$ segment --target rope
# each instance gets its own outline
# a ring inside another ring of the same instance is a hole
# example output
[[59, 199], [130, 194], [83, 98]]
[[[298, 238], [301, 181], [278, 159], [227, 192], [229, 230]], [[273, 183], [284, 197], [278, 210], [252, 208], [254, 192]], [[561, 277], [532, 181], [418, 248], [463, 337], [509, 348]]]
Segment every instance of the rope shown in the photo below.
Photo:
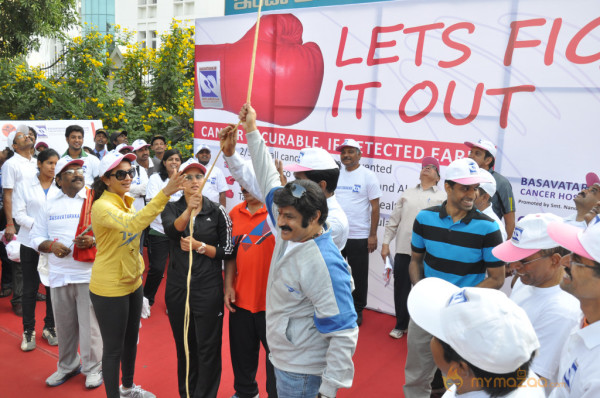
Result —
[[[188, 340], [190, 317], [190, 308], [189, 303], [191, 279], [191, 275], [193, 260], [193, 250], [192, 246], [193, 226], [195, 218], [199, 210], [197, 209], [191, 213], [189, 224], [189, 264], [187, 278], [187, 289], [185, 305], [184, 324], [184, 346], [186, 358], [186, 396], [190, 398], [189, 387], [189, 351]], [[259, 30], [261, 10], [264, 0], [260, 0], [257, 13], [257, 18], [250, 69], [248, 88], [246, 102], [250, 104], [253, 82], [253, 77], [254, 73]], [[201, 194], [206, 183], [217, 161], [223, 150], [221, 146], [209, 170], [200, 186], [199, 193]], [[241, 123], [240, 119], [233, 130], [237, 130]]]

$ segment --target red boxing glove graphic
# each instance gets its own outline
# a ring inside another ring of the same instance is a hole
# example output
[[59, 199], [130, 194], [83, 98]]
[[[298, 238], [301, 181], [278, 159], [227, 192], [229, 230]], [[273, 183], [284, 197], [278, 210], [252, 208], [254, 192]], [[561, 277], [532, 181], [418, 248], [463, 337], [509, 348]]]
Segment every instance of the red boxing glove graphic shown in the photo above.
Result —
[[[261, 17], [258, 40], [251, 102], [260, 120], [286, 126], [295, 124], [305, 119], [313, 110], [318, 98], [323, 78], [324, 68], [323, 56], [318, 45], [313, 42], [302, 44], [302, 36], [303, 28], [301, 23], [293, 14], [272, 14]], [[253, 26], [238, 42], [232, 44], [206, 45], [196, 46], [196, 108], [217, 108], [237, 113], [246, 100], [255, 29]]]

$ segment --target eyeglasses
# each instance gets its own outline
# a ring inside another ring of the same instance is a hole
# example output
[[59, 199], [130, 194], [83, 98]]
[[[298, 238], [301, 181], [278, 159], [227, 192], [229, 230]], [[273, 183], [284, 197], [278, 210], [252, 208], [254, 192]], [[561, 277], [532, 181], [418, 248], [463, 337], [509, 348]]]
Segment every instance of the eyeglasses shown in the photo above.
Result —
[[203, 174], [186, 174], [185, 176], [185, 180], [187, 181], [191, 181], [195, 178], [197, 180], [201, 180], [205, 177], [204, 176]]
[[567, 261], [568, 259], [569, 264], [572, 268], [573, 265], [580, 267], [593, 269], [597, 269], [598, 267], [585, 264], [584, 264], [580, 262], [573, 261], [573, 253], [571, 253], [564, 257], [568, 257]]
[[286, 185], [286, 187], [295, 198], [299, 199], [303, 197], [306, 192], [306, 188], [298, 184], [294, 183], [289, 183], [291, 184]]
[[424, 169], [437, 170], [437, 168], [433, 165], [427, 165], [422, 168]]
[[132, 179], [136, 176], [136, 172], [134, 168], [132, 168], [126, 171], [124, 170], [119, 170], [114, 173], [115, 174], [110, 174], [111, 178], [114, 175], [116, 179], [120, 181], [125, 179], [127, 175]]
[[525, 262], [520, 261], [521, 265], [524, 266], [539, 260], [542, 259], [550, 257], [551, 256], [543, 256], [532, 260]]
[[78, 168], [74, 169], [69, 169], [62, 172], [64, 174], [68, 175], [72, 175], [76, 174], [79, 175], [83, 175], [84, 173], [84, 172], [83, 168]]

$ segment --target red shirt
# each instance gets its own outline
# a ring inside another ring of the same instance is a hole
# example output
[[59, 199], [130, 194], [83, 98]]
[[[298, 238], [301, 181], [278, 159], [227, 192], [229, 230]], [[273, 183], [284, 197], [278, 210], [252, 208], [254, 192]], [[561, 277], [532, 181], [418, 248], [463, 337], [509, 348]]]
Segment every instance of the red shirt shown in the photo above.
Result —
[[264, 205], [252, 215], [247, 209], [247, 202], [244, 201], [233, 208], [229, 214], [233, 225], [232, 236], [236, 245], [235, 248], [237, 272], [234, 283], [236, 298], [235, 305], [253, 313], [265, 311], [267, 282], [271, 260], [275, 244], [275, 240], [267, 221], [267, 211]]

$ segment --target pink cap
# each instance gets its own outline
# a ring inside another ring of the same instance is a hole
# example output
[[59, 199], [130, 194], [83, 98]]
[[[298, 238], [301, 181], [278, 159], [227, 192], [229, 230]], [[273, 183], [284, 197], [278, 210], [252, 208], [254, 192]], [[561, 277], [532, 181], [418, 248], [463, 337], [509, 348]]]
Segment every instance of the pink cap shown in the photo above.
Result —
[[[548, 233], [553, 240], [566, 249], [579, 255], [595, 261], [600, 261], [600, 251], [596, 250], [596, 254], [595, 258], [584, 246], [584, 243], [589, 243], [590, 249], [593, 246], [600, 246], [593, 240], [597, 240], [600, 224], [597, 224], [584, 230], [578, 227], [564, 223], [551, 223], [548, 227]], [[591, 242], [585, 242], [588, 236], [595, 239], [589, 239]]]
[[505, 262], [512, 262], [519, 261], [543, 249], [549, 249], [559, 246], [549, 235], [547, 231], [548, 225], [555, 222], [562, 222], [562, 218], [550, 213], [539, 213], [537, 214], [531, 214], [527, 215], [517, 222], [510, 240], [504, 242], [493, 249], [492, 254], [499, 259]]
[[421, 162], [423, 168], [429, 165], [433, 165], [438, 171], [439, 174], [440, 166], [439, 162], [436, 158], [432, 157], [424, 157]]
[[113, 169], [119, 165], [123, 160], [128, 160], [131, 162], [135, 161], [137, 157], [134, 153], [122, 154], [114, 150], [112, 151], [107, 153], [102, 159], [100, 163], [99, 171], [99, 175], [102, 176], [107, 172]]
[[594, 172], [589, 172], [586, 176], [586, 183], [589, 188], [595, 184], [600, 184], [600, 179], [597, 174], [593, 173]]

